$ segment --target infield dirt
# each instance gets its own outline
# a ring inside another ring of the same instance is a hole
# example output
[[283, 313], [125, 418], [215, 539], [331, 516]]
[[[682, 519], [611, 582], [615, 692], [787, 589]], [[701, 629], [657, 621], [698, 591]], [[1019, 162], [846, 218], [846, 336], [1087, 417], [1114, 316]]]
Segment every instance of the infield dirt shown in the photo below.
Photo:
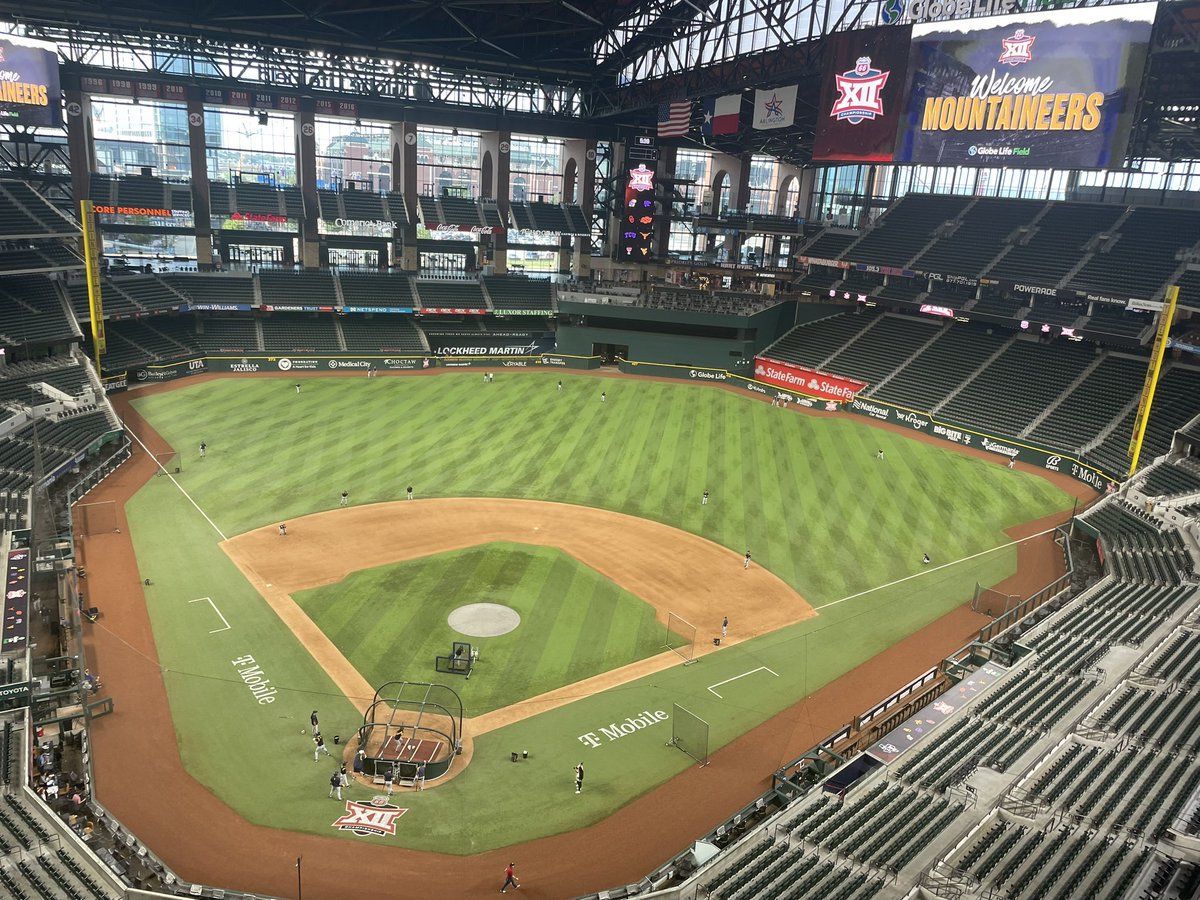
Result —
[[[391, 898], [404, 893], [452, 898], [480, 896], [497, 891], [506, 862], [516, 861], [524, 895], [549, 900], [634, 882], [766, 789], [773, 771], [954, 650], [990, 620], [962, 606], [722, 748], [704, 769], [695, 768], [651, 791], [593, 827], [467, 858], [396, 849], [332, 838], [273, 830], [248, 823], [191, 777], [181, 763], [136, 559], [122, 506], [154, 473], [153, 459], [138, 449], [133, 458], [89, 495], [90, 502], [117, 501], [120, 532], [90, 537], [85, 541], [89, 596], [102, 599], [106, 618], [85, 628], [89, 658], [115, 699], [116, 713], [91, 724], [96, 793], [104, 805], [184, 879], [283, 897], [295, 896], [297, 856], [312, 861], [304, 870], [304, 888], [310, 900]], [[1019, 545], [1017, 574], [998, 589], [1027, 596], [1062, 572], [1062, 552], [1048, 538]], [[168, 449], [122, 395], [112, 398], [120, 414], [155, 453]], [[1067, 476], [1047, 474], [1058, 486], [1083, 499], [1095, 495]], [[1037, 532], [1068, 517], [1067, 513], [1009, 531], [1014, 538]], [[948, 446], [931, 437], [905, 432], [910, 438]], [[237, 765], [237, 748], [230, 748], [230, 765]], [[983, 451], [957, 449], [987, 459]]]

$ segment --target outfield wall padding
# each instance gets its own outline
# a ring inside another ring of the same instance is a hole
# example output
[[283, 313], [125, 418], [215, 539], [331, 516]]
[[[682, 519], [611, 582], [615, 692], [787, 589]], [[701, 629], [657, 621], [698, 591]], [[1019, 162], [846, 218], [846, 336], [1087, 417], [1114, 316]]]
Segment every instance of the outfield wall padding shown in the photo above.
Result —
[[[963, 446], [971, 447], [1057, 473], [1066, 474], [1100, 492], [1114, 488], [1119, 479], [1072, 456], [1013, 437], [986, 433], [963, 425], [934, 418], [929, 414], [874, 399], [858, 397], [845, 405], [813, 398], [713, 366], [621, 360], [618, 367], [622, 373], [727, 385], [810, 408], [836, 411], [844, 407], [849, 412], [923, 433]], [[600, 357], [565, 354], [544, 354], [526, 357], [454, 357], [358, 355], [322, 356], [230, 355], [195, 358], [162, 365], [137, 367], [123, 377], [119, 374], [106, 376], [106, 390], [122, 390], [130, 383], [155, 383], [207, 372], [253, 373], [273, 372], [366, 371], [371, 368], [381, 371], [406, 371], [434, 368], [544, 368], [599, 369]], [[752, 357], [746, 359], [748, 369], [754, 361]]]
[[426, 355], [347, 354], [343, 355], [267, 355], [261, 354], [210, 355], [163, 364], [134, 367], [127, 372], [107, 375], [104, 379], [105, 390], [111, 393], [127, 389], [130, 385], [162, 382], [207, 372], [251, 374], [270, 372], [358, 372], [364, 374], [371, 369], [382, 372], [417, 371], [436, 367], [447, 368], [477, 367], [494, 368], [561, 368], [583, 370], [599, 368], [601, 361], [599, 357], [584, 357], [554, 353], [546, 353], [530, 356], [437, 357]]
[[1053, 472], [1067, 474], [1097, 491], [1107, 491], [1117, 480], [1096, 468], [1062, 452], [1032, 444], [1022, 439], [982, 432], [960, 424], [937, 419], [927, 413], [916, 411], [877, 400], [859, 397], [846, 405], [849, 411], [878, 421], [895, 424], [957, 444], [978, 449]]

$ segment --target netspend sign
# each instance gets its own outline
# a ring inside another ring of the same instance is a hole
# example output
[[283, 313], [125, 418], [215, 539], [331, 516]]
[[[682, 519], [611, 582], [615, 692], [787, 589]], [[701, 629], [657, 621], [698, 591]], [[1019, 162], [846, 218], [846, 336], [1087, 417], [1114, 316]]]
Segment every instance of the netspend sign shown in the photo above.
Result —
[[822, 399], [844, 402], [852, 401], [857, 394], [867, 387], [866, 383], [854, 379], [823, 373], [804, 367], [757, 356], [755, 363], [755, 376], [756, 380]]

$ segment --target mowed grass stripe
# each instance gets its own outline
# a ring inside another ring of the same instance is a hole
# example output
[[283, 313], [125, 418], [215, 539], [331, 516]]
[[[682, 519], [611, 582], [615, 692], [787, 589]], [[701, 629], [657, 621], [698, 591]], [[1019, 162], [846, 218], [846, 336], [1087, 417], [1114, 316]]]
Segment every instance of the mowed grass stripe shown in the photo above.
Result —
[[[340, 583], [297, 593], [295, 599], [375, 688], [392, 680], [445, 681], [435, 673], [434, 657], [449, 654], [453, 640], [463, 640], [481, 648], [481, 678], [450, 680], [451, 686], [461, 694], [468, 715], [476, 715], [652, 655], [660, 649], [651, 626], [655, 613], [650, 606], [556, 549], [504, 543], [497, 543], [354, 573]], [[509, 606], [521, 615], [521, 624], [510, 634], [489, 638], [470, 637], [452, 630], [446, 619], [456, 608], [479, 601]]]
[[[486, 387], [478, 373], [450, 373], [431, 378], [305, 379], [301, 397], [282, 379], [220, 379], [135, 401], [154, 426], [185, 454], [184, 486], [228, 534], [335, 506], [338, 491], [349, 489], [352, 503], [401, 498], [410, 482], [419, 496], [522, 496], [611, 508], [692, 530], [741, 554], [752, 539], [755, 558], [818, 606], [919, 571], [925, 536], [938, 538], [935, 560], [980, 552], [1005, 540], [1002, 528], [1072, 506], [1068, 498], [1037, 477], [880, 430], [854, 417], [811, 417], [707, 387], [574, 376], [551, 371], [499, 377]], [[992, 584], [1012, 571], [1016, 551], [1005, 549], [829, 607], [814, 619], [715, 653], [698, 666], [670, 669], [479, 737], [471, 766], [453, 782], [411, 800], [402, 835], [382, 841], [444, 852], [469, 852], [552, 834], [600, 819], [688, 765], [682, 754], [663, 749], [667, 725], [591, 752], [576, 737], [646, 708], [665, 709], [685, 698], [711, 722], [717, 747], [969, 598], [976, 582]], [[327, 788], [301, 728], [316, 705], [327, 728], [349, 735], [360, 721], [265, 603], [256, 597], [212, 542], [211, 529], [165, 479], [157, 479], [133, 500], [138, 561], [154, 578], [155, 636], [188, 769], [252, 821], [327, 834]], [[455, 639], [445, 616], [466, 599], [496, 599], [495, 585], [508, 584], [523, 624], [509, 635], [481, 640], [481, 668], [469, 682], [454, 678], [470, 714], [579, 680], [600, 648], [607, 668], [661, 650], [663, 633], [646, 604], [577, 572], [559, 589], [556, 563], [504, 564], [494, 554], [551, 552], [518, 546], [477, 548], [354, 576], [298, 599], [369, 681], [436, 681], [432, 662]], [[229, 660], [251, 651], [287, 698], [264, 718], [239, 679], [228, 682]], [[183, 616], [187, 600], [208, 593], [229, 604], [235, 631], [198, 641], [196, 616]], [[767, 664], [783, 677], [741, 680], [737, 703], [721, 703], [705, 686]], [[574, 798], [567, 779], [581, 752], [588, 754], [590, 791]], [[515, 746], [535, 749], [537, 766], [511, 766], [507, 755]], [[615, 592], [618, 604], [600, 621], [594, 609]], [[228, 747], [244, 748], [242, 765], [228, 766]], [[209, 442], [209, 459], [194, 458], [200, 439]], [[698, 496], [707, 486], [714, 501], [701, 509]], [[734, 633], [748, 624], [732, 611]], [[514, 818], [511, 796], [523, 800]]]
[[[183, 483], [227, 534], [335, 505], [339, 490], [349, 490], [354, 503], [403, 497], [405, 485], [413, 483], [419, 496], [527, 496], [610, 508], [694, 530], [740, 553], [751, 545], [757, 561], [775, 571], [816, 605], [877, 585], [911, 569], [912, 548], [928, 546], [940, 559], [968, 555], [1000, 542], [1002, 527], [1071, 506], [1063, 494], [1039, 479], [875, 429], [854, 419], [814, 419], [725, 392], [684, 385], [591, 379], [563, 374], [564, 392], [556, 392], [557, 372], [515, 374], [485, 386], [477, 373], [406, 379], [306, 379], [301, 396], [279, 379], [219, 380], [135, 401], [171, 442], [189, 454]], [[700, 515], [695, 479], [713, 493], [714, 503]], [[203, 438], [210, 445], [210, 459], [196, 461], [193, 448]], [[599, 390], [608, 389], [609, 403], [599, 403]], [[885, 447], [885, 461], [874, 459], [877, 447]]]

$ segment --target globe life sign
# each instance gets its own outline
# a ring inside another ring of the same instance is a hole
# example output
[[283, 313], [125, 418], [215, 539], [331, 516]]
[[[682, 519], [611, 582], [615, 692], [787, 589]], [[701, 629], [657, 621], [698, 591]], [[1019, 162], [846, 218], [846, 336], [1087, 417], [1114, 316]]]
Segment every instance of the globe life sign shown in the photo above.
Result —
[[884, 24], [912, 23], [936, 21], [960, 18], [972, 18], [1011, 14], [1019, 11], [1018, 0], [907, 0], [885, 0], [881, 5], [881, 18]]

